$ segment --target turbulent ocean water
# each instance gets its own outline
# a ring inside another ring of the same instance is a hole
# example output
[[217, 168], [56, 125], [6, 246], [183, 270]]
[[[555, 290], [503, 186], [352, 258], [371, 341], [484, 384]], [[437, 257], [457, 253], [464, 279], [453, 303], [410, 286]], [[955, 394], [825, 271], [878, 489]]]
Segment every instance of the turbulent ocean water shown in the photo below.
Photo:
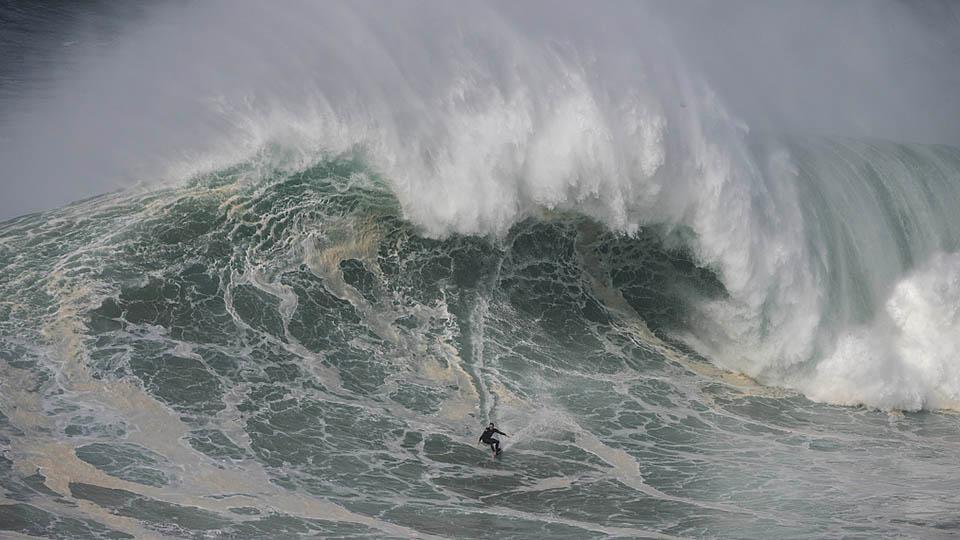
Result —
[[[358, 80], [350, 62], [294, 91], [250, 66], [252, 49], [240, 49], [244, 72], [270, 89], [217, 95], [169, 122], [214, 118], [165, 141], [137, 138], [129, 116], [107, 117], [127, 93], [108, 100], [135, 56], [181, 46], [217, 58], [164, 26], [113, 46], [118, 52], [68, 91], [78, 123], [99, 111], [95, 132], [112, 144], [100, 154], [81, 144], [76, 175], [144, 148], [161, 167], [141, 184], [0, 223], [0, 536], [59, 538], [952, 538], [960, 532], [960, 417], [960, 149], [950, 146], [752, 130], [725, 107], [706, 79], [674, 66], [674, 59], [592, 57], [576, 38], [541, 49], [511, 33], [476, 33], [438, 20], [456, 30], [443, 58], [422, 64], [417, 45], [394, 49], [393, 70], [371, 62], [386, 53], [356, 51], [364, 36], [346, 43], [374, 74]], [[291, 17], [291, 29], [275, 47], [274, 74], [310, 67], [290, 52], [309, 42]], [[476, 440], [490, 421], [507, 434], [499, 460]], [[357, 21], [337, 11], [320, 19], [332, 33]], [[172, 129], [145, 110], [151, 136]], [[138, 82], [157, 110], [170, 102]], [[333, 38], [311, 54], [340, 56]], [[429, 16], [396, 24], [435, 29]], [[184, 87], [207, 89], [206, 83], [177, 78]], [[29, 169], [10, 159], [5, 174]], [[151, 69], [165, 74], [159, 57], [149, 57]]]
[[[653, 225], [625, 235], [578, 213], [554, 212], [521, 220], [499, 237], [454, 234], [431, 239], [404, 219], [396, 198], [359, 156], [340, 156], [295, 171], [237, 165], [174, 188], [102, 196], [2, 224], [3, 486], [7, 496], [0, 512], [5, 530], [50, 537], [347, 537], [732, 537], [949, 536], [956, 533], [958, 419], [948, 412], [893, 413], [814, 402], [797, 392], [764, 385], [719, 369], [690, 345], [713, 314], [735, 300], [716, 270], [701, 265], [680, 232]], [[804, 241], [831, 244], [811, 269], [830, 291], [822, 314], [828, 328], [844, 315], [859, 322], [873, 306], [839, 306], [838, 296], [869, 297], [832, 269], [856, 263], [856, 225], [830, 215], [828, 202], [853, 191], [883, 201], [873, 219], [899, 234], [886, 256], [906, 263], [922, 244], [951, 249], [954, 238], [920, 236], [918, 208], [958, 205], [960, 152], [953, 149], [836, 142], [798, 147], [803, 216], [814, 221]], [[955, 258], [939, 254], [885, 300], [899, 357], [880, 360], [861, 350], [884, 338], [868, 327], [844, 337], [828, 359], [797, 367], [768, 366], [753, 373], [761, 380], [811, 389], [812, 395], [916, 408], [937, 397], [955, 399], [956, 378], [936, 378], [950, 368], [960, 270]], [[497, 461], [475, 443], [479, 428], [489, 419], [508, 433], [505, 454]], [[837, 170], [849, 171], [829, 199], [818, 179]], [[890, 183], [891, 170], [913, 171], [917, 186]], [[872, 276], [863, 266], [857, 284]]]

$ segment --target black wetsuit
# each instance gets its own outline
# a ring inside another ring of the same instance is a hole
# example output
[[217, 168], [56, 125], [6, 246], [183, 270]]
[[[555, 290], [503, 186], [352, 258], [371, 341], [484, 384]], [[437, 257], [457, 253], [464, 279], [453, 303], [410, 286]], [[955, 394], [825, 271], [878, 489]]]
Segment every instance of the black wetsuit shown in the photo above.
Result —
[[500, 434], [506, 436], [506, 434], [500, 431], [495, 428], [491, 428], [487, 427], [484, 431], [479, 440], [479, 442], [483, 442], [485, 444], [490, 445], [495, 453], [500, 453], [500, 446], [499, 448], [500, 440], [493, 438], [493, 434]]

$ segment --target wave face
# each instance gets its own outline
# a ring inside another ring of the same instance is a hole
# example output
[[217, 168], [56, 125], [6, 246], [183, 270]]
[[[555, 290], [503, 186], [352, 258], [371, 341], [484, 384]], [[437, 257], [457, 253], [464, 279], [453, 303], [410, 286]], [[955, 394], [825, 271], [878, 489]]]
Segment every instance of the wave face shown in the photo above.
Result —
[[[521, 219], [497, 236], [428, 234], [361, 154], [324, 158], [302, 169], [243, 162], [176, 187], [111, 194], [3, 224], [3, 409], [5, 529], [55, 537], [197, 536], [462, 537], [504, 528], [521, 537], [545, 531], [562, 537], [726, 534], [763, 538], [771, 532], [818, 535], [842, 512], [853, 529], [887, 533], [949, 526], [952, 511], [888, 512], [907, 486], [950, 474], [956, 422], [947, 415], [889, 417], [883, 412], [827, 406], [711, 368], [709, 361], [803, 390], [818, 399], [904, 407], [928, 406], [957, 392], [951, 373], [958, 267], [947, 213], [960, 158], [954, 149], [873, 143], [806, 141], [777, 146], [762, 177], [796, 212], [752, 215], [745, 230], [722, 250], [708, 241], [730, 231], [701, 227], [731, 217], [737, 206], [716, 204], [717, 217], [640, 226], [627, 235], [587, 212], [553, 211]], [[510, 434], [503, 459], [494, 462], [476, 446], [477, 427], [490, 418]], [[873, 472], [894, 455], [917, 465], [871, 481]], [[756, 194], [741, 198], [741, 210], [765, 208]], [[747, 253], [750, 264], [732, 265], [729, 250]], [[907, 170], [917, 183], [895, 182]], [[923, 434], [908, 426], [923, 421]]]
[[[11, 177], [104, 179], [131, 174], [143, 184], [0, 223], [0, 530], [57, 538], [187, 537], [275, 538], [534, 537], [728, 537], [936, 536], [956, 528], [955, 498], [960, 337], [960, 151], [953, 147], [751, 130], [671, 37], [675, 28], [648, 4], [587, 14], [574, 10], [543, 23], [540, 11], [494, 6], [410, 8], [296, 4], [283, 12], [254, 3], [228, 13], [213, 3], [157, 8], [98, 60], [77, 57], [79, 68], [41, 108], [7, 115], [1, 157]], [[503, 459], [493, 460], [476, 443], [479, 427], [491, 420], [509, 434]], [[610, 29], [601, 36], [583, 34], [583, 25]]]

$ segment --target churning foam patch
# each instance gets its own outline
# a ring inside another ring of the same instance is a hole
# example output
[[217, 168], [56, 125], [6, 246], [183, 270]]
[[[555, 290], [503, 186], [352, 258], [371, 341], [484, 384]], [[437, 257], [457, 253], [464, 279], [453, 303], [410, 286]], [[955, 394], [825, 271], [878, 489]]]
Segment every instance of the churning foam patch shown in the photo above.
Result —
[[376, 164], [389, 178], [408, 218], [433, 237], [451, 234], [503, 234], [516, 223], [540, 208], [575, 210], [591, 216], [617, 230], [636, 229], [638, 211], [652, 205], [660, 184], [652, 179], [664, 163], [666, 119], [657, 100], [632, 97], [630, 102], [606, 103], [585, 81], [586, 75], [570, 67], [527, 87], [520, 81], [513, 81], [509, 89], [497, 84], [476, 80], [478, 97], [466, 102], [459, 98], [455, 87], [434, 105], [442, 114], [442, 122], [420, 126], [412, 133], [399, 133], [379, 148], [386, 155], [375, 156]]
[[840, 338], [833, 353], [817, 365], [816, 374], [805, 389], [809, 396], [818, 400], [846, 404], [861, 404], [886, 409], [956, 408], [960, 403], [960, 254], [937, 253], [926, 265], [898, 283], [886, 302], [884, 311], [871, 326], [857, 329]]

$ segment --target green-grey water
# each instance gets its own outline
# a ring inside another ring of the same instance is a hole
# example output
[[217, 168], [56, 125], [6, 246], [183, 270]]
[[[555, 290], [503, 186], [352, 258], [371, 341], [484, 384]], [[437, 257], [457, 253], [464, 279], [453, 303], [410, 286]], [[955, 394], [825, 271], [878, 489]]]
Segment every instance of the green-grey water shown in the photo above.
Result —
[[[0, 531], [52, 538], [494, 538], [607, 538], [668, 537], [779, 538], [952, 537], [957, 531], [959, 421], [950, 411], [894, 412], [811, 401], [801, 393], [722, 370], [683, 339], [700, 319], [696, 306], [731, 298], [717, 270], [701, 263], [683, 238], [691, 232], [652, 225], [626, 236], [574, 212], [547, 213], [518, 222], [504, 236], [426, 235], [407, 220], [384, 180], [350, 155], [265, 175], [251, 164], [227, 168], [175, 187], [105, 195], [0, 224], [0, 444]], [[954, 150], [863, 145], [858, 152], [935, 153], [942, 161], [916, 161], [917, 167], [957, 163]], [[476, 439], [488, 420], [509, 434], [502, 457], [494, 460]], [[831, 155], [810, 144], [806, 174], [816, 176]]]

